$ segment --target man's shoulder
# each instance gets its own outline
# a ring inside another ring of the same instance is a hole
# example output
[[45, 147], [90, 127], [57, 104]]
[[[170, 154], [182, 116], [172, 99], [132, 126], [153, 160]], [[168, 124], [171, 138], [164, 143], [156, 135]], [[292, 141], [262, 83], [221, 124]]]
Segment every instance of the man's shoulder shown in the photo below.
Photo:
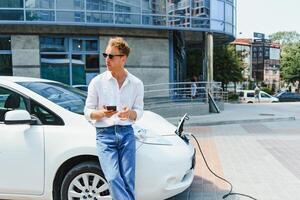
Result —
[[130, 81], [133, 81], [133, 83], [138, 84], [143, 84], [143, 82], [137, 77], [130, 73], [129, 72], [129, 77]]
[[106, 73], [106, 71], [104, 72], [100, 74], [99, 74], [92, 79], [91, 82], [92, 83], [98, 82], [103, 80], [106, 76], [107, 71]]

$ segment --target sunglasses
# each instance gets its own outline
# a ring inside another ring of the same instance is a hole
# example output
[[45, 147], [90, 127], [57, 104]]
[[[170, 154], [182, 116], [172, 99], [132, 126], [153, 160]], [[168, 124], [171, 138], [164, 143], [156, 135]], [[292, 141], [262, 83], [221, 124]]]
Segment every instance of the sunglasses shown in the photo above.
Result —
[[120, 55], [117, 55], [110, 54], [104, 53], [102, 53], [103, 57], [105, 58], [109, 57], [107, 58], [112, 59], [116, 56], [120, 56], [120, 57], [125, 55], [118, 54]]

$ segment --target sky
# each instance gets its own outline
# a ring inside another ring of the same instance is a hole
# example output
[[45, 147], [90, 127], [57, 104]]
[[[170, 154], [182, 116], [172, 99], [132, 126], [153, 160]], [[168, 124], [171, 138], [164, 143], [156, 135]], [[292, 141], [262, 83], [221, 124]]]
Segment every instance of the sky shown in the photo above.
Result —
[[280, 31], [296, 31], [300, 34], [300, 0], [237, 0], [237, 31], [236, 38], [253, 38], [253, 32], [264, 33], [267, 39], [270, 34]]

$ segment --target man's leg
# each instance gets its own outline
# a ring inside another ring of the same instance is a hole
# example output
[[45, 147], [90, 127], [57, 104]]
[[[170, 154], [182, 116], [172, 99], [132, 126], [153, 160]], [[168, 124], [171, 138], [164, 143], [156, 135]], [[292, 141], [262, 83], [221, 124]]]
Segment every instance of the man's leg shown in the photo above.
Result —
[[120, 131], [123, 137], [122, 139], [121, 148], [119, 151], [120, 164], [119, 164], [121, 176], [123, 177], [124, 182], [126, 190], [131, 198], [127, 200], [135, 200], [135, 174], [136, 154], [136, 146], [134, 132], [131, 126], [125, 126], [127, 127], [122, 127]]
[[125, 188], [126, 188], [122, 177], [120, 173], [119, 163], [119, 159], [117, 141], [115, 133], [115, 128], [97, 128], [97, 147], [98, 155], [100, 162], [101, 168], [109, 185], [110, 192], [113, 200], [126, 200], [130, 199], [130, 198]]

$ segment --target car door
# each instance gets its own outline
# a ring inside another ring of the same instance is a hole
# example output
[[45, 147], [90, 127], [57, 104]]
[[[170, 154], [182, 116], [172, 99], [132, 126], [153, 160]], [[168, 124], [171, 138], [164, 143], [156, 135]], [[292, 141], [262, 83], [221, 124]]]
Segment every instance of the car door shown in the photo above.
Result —
[[19, 109], [28, 110], [28, 99], [14, 91], [0, 85], [0, 96], [2, 97], [0, 103], [0, 194], [24, 194], [39, 195], [43, 193], [44, 183], [44, 138], [43, 127], [40, 125], [18, 124], [11, 124], [9, 125], [4, 123], [5, 113], [15, 109]]
[[263, 103], [268, 103], [272, 102], [272, 97], [270, 95], [263, 92], [260, 92], [260, 102]]

